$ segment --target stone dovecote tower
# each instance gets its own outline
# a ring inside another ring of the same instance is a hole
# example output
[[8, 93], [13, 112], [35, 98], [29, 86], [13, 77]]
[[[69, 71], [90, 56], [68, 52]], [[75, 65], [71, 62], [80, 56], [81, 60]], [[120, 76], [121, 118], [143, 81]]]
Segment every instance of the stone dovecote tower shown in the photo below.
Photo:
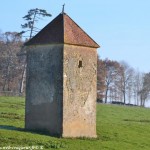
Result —
[[100, 46], [89, 36], [65, 13], [61, 13], [45, 27], [35, 36], [25, 44], [27, 51], [27, 59], [26, 98], [25, 121], [25, 128], [29, 130], [37, 130], [46, 131], [50, 133], [50, 135], [56, 135], [64, 137], [96, 137], [96, 99], [97, 91], [96, 87], [97, 83], [97, 48]]

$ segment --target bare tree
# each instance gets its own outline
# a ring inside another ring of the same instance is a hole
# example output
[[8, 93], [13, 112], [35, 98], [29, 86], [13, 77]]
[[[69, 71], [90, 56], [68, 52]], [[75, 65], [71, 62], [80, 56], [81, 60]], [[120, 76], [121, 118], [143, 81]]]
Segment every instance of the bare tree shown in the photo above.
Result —
[[143, 86], [141, 90], [139, 92], [141, 104], [141, 106], [143, 106], [144, 108], [145, 104], [145, 103], [149, 96], [150, 90], [150, 73], [146, 73], [145, 75], [144, 73], [143, 82]]
[[126, 102], [126, 95], [129, 89], [131, 90], [132, 83], [133, 73], [134, 73], [133, 68], [131, 68], [126, 62], [122, 62], [120, 63], [122, 68], [121, 75], [120, 85], [119, 85], [123, 95], [123, 99], [124, 105]]
[[104, 61], [102, 60], [98, 57], [97, 62], [97, 100], [99, 101], [103, 101], [105, 88], [105, 79], [106, 73]]
[[117, 81], [118, 76], [120, 73], [120, 64], [116, 61], [112, 61], [107, 59], [105, 60], [104, 61], [106, 71], [105, 82], [106, 87], [105, 92], [105, 103], [107, 103], [108, 93], [108, 92], [110, 89], [111, 86], [111, 90], [114, 85], [116, 79]]
[[3, 34], [3, 37], [0, 42], [0, 58], [1, 56], [0, 63], [0, 68], [1, 74], [0, 72], [1, 78], [1, 82], [2, 90], [5, 91], [10, 91], [15, 88], [13, 87], [16, 83], [15, 84], [14, 79], [18, 77], [19, 73], [18, 75], [19, 70], [18, 65], [18, 58], [16, 57], [16, 53], [19, 51], [22, 44], [21, 38], [20, 36], [16, 36], [17, 33], [15, 32], [7, 32]]
[[139, 71], [138, 69], [136, 72], [135, 70], [135, 72], [133, 80], [133, 96], [135, 101], [135, 105], [140, 105], [140, 96], [141, 98], [140, 94], [141, 92], [139, 91], [142, 91], [143, 85], [144, 74], [140, 72]]

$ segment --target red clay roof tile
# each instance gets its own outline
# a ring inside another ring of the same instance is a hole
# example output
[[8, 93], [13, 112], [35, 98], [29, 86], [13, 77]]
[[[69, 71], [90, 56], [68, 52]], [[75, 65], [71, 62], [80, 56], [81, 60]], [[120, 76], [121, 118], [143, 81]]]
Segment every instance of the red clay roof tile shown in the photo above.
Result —
[[64, 14], [60, 14], [46, 26], [36, 35], [31, 39], [27, 42], [25, 44], [26, 46], [30, 45], [34, 45], [51, 44], [59, 44], [57, 43], [66, 44], [77, 45], [91, 47], [98, 48], [99, 46], [94, 40], [79, 27], [67, 14], [63, 13]]

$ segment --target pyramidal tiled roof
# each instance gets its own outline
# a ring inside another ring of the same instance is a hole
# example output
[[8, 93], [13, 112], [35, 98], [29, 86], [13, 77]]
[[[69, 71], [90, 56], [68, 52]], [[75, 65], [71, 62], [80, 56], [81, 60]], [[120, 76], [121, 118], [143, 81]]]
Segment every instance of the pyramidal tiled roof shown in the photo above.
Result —
[[85, 46], [89, 47], [98, 48], [99, 46], [95, 41], [78, 26], [67, 14], [63, 13], [60, 14], [46, 26], [36, 35], [31, 39], [27, 42], [25, 44], [26, 46], [30, 45], [34, 45], [51, 44], [68, 44], [81, 46]]

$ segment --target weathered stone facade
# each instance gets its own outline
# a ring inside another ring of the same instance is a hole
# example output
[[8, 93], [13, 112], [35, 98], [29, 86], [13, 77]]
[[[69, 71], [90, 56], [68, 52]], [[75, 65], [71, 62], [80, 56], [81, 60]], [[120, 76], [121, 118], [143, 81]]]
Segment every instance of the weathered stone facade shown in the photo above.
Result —
[[97, 54], [96, 49], [92, 48], [78, 46], [64, 45], [64, 49], [63, 82], [63, 136], [68, 137], [78, 137], [82, 136], [91, 137], [96, 137], [96, 91], [97, 63]]
[[62, 94], [63, 86], [63, 75], [62, 77], [63, 71], [63, 45], [46, 45], [42, 46], [33, 46], [29, 47], [27, 55], [27, 73], [26, 94], [26, 108], [25, 125], [26, 129], [35, 130], [42, 130], [49, 131], [51, 135], [52, 134], [56, 135], [60, 135], [62, 131], [62, 106], [63, 92]]
[[[78, 26], [65, 14], [61, 14], [49, 25], [45, 28], [36, 36], [27, 43], [27, 75], [26, 98], [26, 106], [25, 125], [26, 129], [33, 130], [43, 130], [48, 132], [52, 135], [58, 135], [64, 137], [96, 137], [96, 100], [97, 68], [97, 50], [96, 50], [99, 46]], [[58, 31], [64, 35], [57, 35], [60, 36], [64, 36], [57, 39], [57, 37], [50, 37], [56, 35], [54, 34]], [[46, 39], [48, 43], [46, 44], [43, 38], [48, 36], [53, 41], [51, 42]], [[56, 28], [59, 23], [63, 25], [63, 27], [61, 30]], [[44, 35], [49, 31], [53, 32], [47, 36]], [[80, 41], [77, 37], [81, 35], [83, 38], [85, 35], [85, 39], [80, 38]], [[72, 36], [71, 41], [69, 44], [69, 36]], [[51, 30], [54, 26], [55, 30]], [[42, 44], [40, 38], [42, 36]], [[88, 41], [83, 41], [86, 39]], [[91, 43], [91, 46], [88, 44]]]

